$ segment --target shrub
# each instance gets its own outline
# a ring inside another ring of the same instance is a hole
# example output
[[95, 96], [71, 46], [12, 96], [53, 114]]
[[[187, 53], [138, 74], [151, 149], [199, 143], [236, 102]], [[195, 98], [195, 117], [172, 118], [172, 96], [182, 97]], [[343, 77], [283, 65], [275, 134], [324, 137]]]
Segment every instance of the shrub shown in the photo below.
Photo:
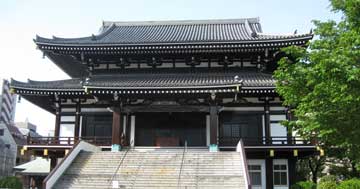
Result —
[[20, 180], [19, 179], [19, 178], [12, 176], [8, 176], [10, 177], [6, 177], [0, 180], [0, 188], [5, 188], [18, 189], [22, 189], [22, 184]]
[[351, 180], [347, 180], [340, 183], [337, 189], [360, 189], [360, 179], [349, 179]]
[[321, 179], [319, 181], [319, 183], [326, 182], [336, 182], [337, 180], [336, 176], [332, 175], [328, 175], [321, 177]]
[[291, 186], [291, 189], [316, 189], [316, 184], [312, 182], [308, 181], [303, 181], [299, 182]]
[[334, 181], [323, 181], [321, 182], [317, 185], [317, 189], [336, 189], [337, 187], [337, 183]]

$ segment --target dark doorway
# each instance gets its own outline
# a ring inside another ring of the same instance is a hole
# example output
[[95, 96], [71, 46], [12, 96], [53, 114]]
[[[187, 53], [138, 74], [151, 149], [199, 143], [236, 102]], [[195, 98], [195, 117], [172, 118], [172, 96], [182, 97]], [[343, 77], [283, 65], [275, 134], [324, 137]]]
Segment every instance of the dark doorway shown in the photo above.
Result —
[[92, 114], [88, 115], [83, 115], [82, 126], [82, 136], [93, 137], [91, 136], [102, 137], [111, 137], [112, 133], [112, 114]]
[[163, 113], [140, 113], [136, 114], [135, 129], [135, 145], [140, 146], [184, 146], [186, 140], [188, 146], [206, 146], [206, 113], [181, 112], [171, 113], [165, 112]]
[[222, 112], [220, 115], [220, 145], [223, 146], [236, 146], [239, 140], [242, 139], [246, 145], [255, 144], [261, 143], [263, 134], [262, 129], [262, 119], [261, 114], [250, 114], [234, 112]]

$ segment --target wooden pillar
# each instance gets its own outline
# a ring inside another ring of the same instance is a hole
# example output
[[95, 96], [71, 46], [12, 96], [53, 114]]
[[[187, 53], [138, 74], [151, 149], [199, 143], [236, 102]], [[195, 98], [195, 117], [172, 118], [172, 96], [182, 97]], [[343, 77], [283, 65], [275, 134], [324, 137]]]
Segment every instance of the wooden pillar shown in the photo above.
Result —
[[130, 146], [133, 147], [135, 146], [135, 129], [136, 131], [135, 125], [136, 119], [135, 115], [131, 115], [130, 118], [131, 119], [130, 122]]
[[124, 127], [126, 127], [126, 132], [125, 134], [126, 138], [126, 142], [129, 147], [130, 143], [130, 139], [131, 131], [130, 123], [131, 119], [129, 113], [127, 113], [126, 116], [125, 124]]
[[270, 108], [269, 101], [266, 97], [265, 101], [264, 110], [264, 116], [265, 128], [264, 131], [265, 129], [265, 134], [266, 140], [265, 138], [266, 144], [270, 144], [271, 143], [270, 138], [271, 140], [270, 121]]
[[122, 127], [121, 120], [121, 116], [120, 112], [114, 111], [113, 114], [112, 132], [112, 145], [120, 145], [120, 139], [123, 128]]
[[55, 157], [50, 157], [50, 171], [54, 169], [56, 167], [57, 163], [57, 158]]
[[75, 122], [74, 132], [75, 142], [79, 139], [80, 121], [81, 115], [80, 116], [81, 108], [80, 103], [79, 101], [76, 105], [76, 109]]
[[55, 137], [59, 137], [60, 133], [60, 121], [61, 115], [60, 117], [60, 113], [57, 109], [55, 117], [55, 128], [54, 135]]
[[59, 142], [58, 139], [58, 138], [60, 134], [60, 118], [61, 120], [60, 111], [60, 107], [57, 111], [56, 109], [55, 120], [55, 127], [54, 131], [55, 143]]
[[291, 186], [296, 183], [296, 165], [297, 159], [294, 157], [289, 157], [288, 162], [288, 166], [289, 182], [289, 186]]
[[[294, 137], [293, 139], [292, 129], [288, 127], [286, 127], [287, 131], [287, 142], [289, 145], [297, 143], [295, 142], [297, 141], [293, 141]], [[288, 108], [285, 108], [286, 119], [289, 121], [291, 121], [291, 112], [290, 108], [286, 107]]]
[[265, 170], [266, 174], [266, 189], [271, 189], [275, 188], [273, 186], [273, 158], [267, 157], [265, 161], [266, 161], [266, 172]]
[[218, 113], [217, 106], [213, 105], [211, 105], [210, 108], [210, 140], [210, 145], [214, 145], [212, 144], [218, 145]]

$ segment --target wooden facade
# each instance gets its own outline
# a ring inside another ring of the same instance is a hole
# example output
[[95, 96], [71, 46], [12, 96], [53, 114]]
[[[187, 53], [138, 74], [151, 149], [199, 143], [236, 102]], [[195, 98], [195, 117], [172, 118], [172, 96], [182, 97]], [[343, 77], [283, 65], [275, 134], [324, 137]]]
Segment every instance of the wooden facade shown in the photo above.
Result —
[[[312, 34], [276, 35], [263, 34], [258, 18], [249, 19], [154, 22], [104, 22], [100, 34], [82, 38], [69, 39], [59, 38], [48, 39], [37, 36], [35, 43], [43, 53], [72, 78], [67, 80], [22, 82], [13, 80], [11, 86], [15, 92], [35, 104], [56, 115], [54, 138], [29, 139], [29, 146], [35, 149], [53, 148], [52, 155], [59, 156], [59, 152], [79, 140], [86, 140], [108, 149], [112, 146], [157, 147], [180, 147], [186, 144], [190, 147], [204, 147], [215, 146], [220, 150], [234, 150], [238, 141], [243, 139], [249, 162], [249, 170], [253, 178], [253, 188], [287, 188], [294, 180], [295, 159], [315, 154], [315, 144], [302, 140], [294, 135], [279, 123], [288, 117], [288, 109], [282, 106], [282, 100], [275, 90], [275, 81], [272, 77], [272, 72], [277, 68], [277, 61], [284, 55], [279, 51], [283, 47], [294, 45], [304, 46], [312, 38]], [[264, 169], [259, 176], [258, 168]], [[265, 173], [272, 176], [260, 177]]]

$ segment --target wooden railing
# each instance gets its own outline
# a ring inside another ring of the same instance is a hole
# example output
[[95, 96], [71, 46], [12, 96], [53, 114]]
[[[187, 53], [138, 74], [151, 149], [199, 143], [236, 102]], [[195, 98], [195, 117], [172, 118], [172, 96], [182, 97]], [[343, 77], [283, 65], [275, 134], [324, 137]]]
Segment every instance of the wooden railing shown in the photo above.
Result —
[[92, 144], [99, 146], [110, 146], [111, 144], [111, 137], [108, 137], [91, 136], [87, 137], [28, 137], [27, 140], [27, 144], [30, 145], [48, 145], [67, 146], [73, 145], [78, 141], [85, 141]]
[[[316, 145], [316, 140], [311, 141], [305, 140], [299, 137], [269, 137], [271, 138], [263, 137], [241, 137], [243, 138], [235, 137], [219, 137], [219, 146], [224, 146], [235, 147], [240, 139], [242, 140], [245, 146], [309, 146]], [[81, 140], [99, 146], [111, 146], [111, 137], [106, 137], [92, 136], [88, 137], [28, 137], [27, 145], [45, 145], [68, 146], [73, 146], [76, 142]]]
[[277, 136], [273, 137], [240, 137], [220, 137], [219, 140], [219, 146], [236, 146], [240, 138], [243, 142], [245, 146], [307, 146], [316, 145], [314, 141], [311, 142], [307, 140], [305, 140], [299, 137], [284, 137]]

